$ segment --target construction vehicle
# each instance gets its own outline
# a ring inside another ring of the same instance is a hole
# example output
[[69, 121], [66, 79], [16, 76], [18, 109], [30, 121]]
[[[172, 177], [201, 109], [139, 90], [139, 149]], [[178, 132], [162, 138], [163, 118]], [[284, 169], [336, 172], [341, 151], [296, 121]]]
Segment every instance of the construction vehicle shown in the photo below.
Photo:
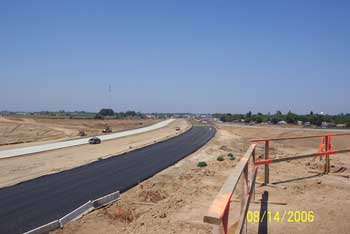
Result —
[[104, 133], [108, 133], [112, 132], [112, 128], [108, 126], [106, 127], [101, 131]]
[[79, 131], [78, 135], [82, 137], [85, 136], [86, 136], [86, 134], [84, 130], [79, 130]]

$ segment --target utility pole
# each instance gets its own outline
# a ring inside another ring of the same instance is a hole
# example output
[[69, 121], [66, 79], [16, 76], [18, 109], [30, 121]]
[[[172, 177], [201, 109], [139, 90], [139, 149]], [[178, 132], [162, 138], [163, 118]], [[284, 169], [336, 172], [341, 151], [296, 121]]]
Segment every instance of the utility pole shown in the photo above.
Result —
[[108, 91], [109, 105], [109, 109], [113, 108], [112, 107], [112, 88], [110, 83], [109, 85]]

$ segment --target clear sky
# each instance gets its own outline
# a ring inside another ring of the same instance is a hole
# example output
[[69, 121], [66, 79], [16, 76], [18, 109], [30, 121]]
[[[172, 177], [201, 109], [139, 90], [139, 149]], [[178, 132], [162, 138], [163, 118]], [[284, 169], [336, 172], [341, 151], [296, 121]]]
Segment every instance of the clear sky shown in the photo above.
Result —
[[67, 1], [21, 1], [7, 0], [0, 3], [0, 110], [20, 110], [27, 111], [50, 110], [79, 110], [96, 111], [108, 105], [108, 85], [112, 86], [112, 106], [116, 111], [133, 110], [148, 112], [248, 112], [274, 112], [278, 110], [305, 113], [310, 111], [331, 113], [350, 112], [349, 94], [350, 76], [350, 1], [277, 0], [273, 1], [206, 1], [202, 0], [116, 1], [89, 1], [85, 0]]

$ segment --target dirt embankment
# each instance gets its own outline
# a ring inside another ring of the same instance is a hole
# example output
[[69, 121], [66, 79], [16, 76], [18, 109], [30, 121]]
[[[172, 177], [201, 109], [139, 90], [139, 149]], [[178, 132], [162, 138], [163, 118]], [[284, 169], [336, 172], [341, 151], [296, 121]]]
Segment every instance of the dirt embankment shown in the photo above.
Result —
[[[152, 131], [130, 136], [102, 142], [101, 144], [95, 145], [84, 145], [66, 148], [29, 155], [10, 158], [0, 160], [0, 187], [8, 186], [44, 175], [58, 172], [80, 166], [94, 161], [113, 156], [164, 140], [168, 139], [188, 130], [191, 126], [186, 120], [176, 120], [165, 127]], [[176, 131], [176, 127], [180, 127], [181, 131]]]
[[[214, 139], [198, 151], [183, 160], [123, 194], [121, 201], [103, 209], [93, 212], [57, 231], [58, 234], [89, 233], [125, 233], [156, 234], [175, 233], [186, 234], [190, 233], [203, 234], [212, 233], [212, 226], [204, 223], [203, 218], [208, 208], [228, 176], [234, 169], [239, 157], [243, 155], [249, 146], [248, 139], [264, 137], [273, 137], [307, 135], [314, 135], [316, 132], [297, 132], [280, 129], [246, 129], [224, 126], [220, 126]], [[270, 171], [271, 181], [278, 183], [273, 187], [257, 186], [256, 200], [261, 199], [263, 193], [268, 192], [270, 202], [287, 202], [285, 206], [269, 204], [268, 208], [270, 212], [283, 211], [314, 211], [315, 219], [313, 223], [284, 223], [272, 222], [268, 224], [268, 233], [347, 233], [350, 228], [348, 221], [350, 217], [350, 203], [349, 199], [350, 183], [348, 178], [330, 175], [313, 177], [314, 173], [307, 173], [316, 165], [323, 165], [319, 160], [305, 160], [282, 163], [272, 165]], [[288, 141], [272, 145], [271, 156], [278, 157], [294, 155], [306, 151], [316, 152], [320, 142], [316, 140]], [[332, 156], [332, 170], [341, 167], [346, 168], [342, 173], [349, 173], [350, 159], [347, 155]], [[343, 137], [334, 142], [334, 148], [349, 148], [350, 138]], [[248, 233], [258, 233], [259, 225], [250, 223], [248, 227]], [[261, 204], [251, 203], [250, 211], [260, 211]], [[209, 166], [202, 168], [197, 168], [198, 161], [206, 161]], [[258, 181], [263, 181], [263, 170], [259, 170]], [[236, 160], [230, 160], [227, 153], [232, 153], [236, 156]], [[258, 146], [258, 156], [262, 154], [263, 146]], [[217, 161], [217, 156], [223, 156], [225, 160], [221, 162]], [[232, 202], [232, 207], [239, 207], [239, 203]], [[231, 213], [231, 217], [237, 217], [236, 213]]]
[[111, 127], [115, 131], [122, 131], [130, 129], [138, 128], [153, 124], [160, 120], [143, 119], [137, 120], [94, 120], [66, 119], [54, 119], [10, 117], [10, 118], [0, 117], [0, 143], [1, 149], [5, 149], [6, 145], [13, 145], [10, 147], [23, 147], [18, 145], [18, 144], [42, 141], [57, 140], [63, 140], [77, 138], [79, 137], [79, 131], [82, 130], [89, 136], [103, 133], [100, 132], [107, 126]]

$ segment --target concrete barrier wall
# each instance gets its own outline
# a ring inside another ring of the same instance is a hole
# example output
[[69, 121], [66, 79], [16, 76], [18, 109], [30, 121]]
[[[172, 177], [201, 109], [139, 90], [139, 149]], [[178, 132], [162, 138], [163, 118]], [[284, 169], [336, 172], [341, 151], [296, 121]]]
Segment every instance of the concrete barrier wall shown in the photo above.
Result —
[[48, 233], [57, 229], [62, 228], [68, 223], [77, 219], [78, 219], [84, 215], [94, 210], [110, 204], [116, 201], [120, 200], [120, 192], [118, 191], [113, 193], [112, 193], [105, 196], [97, 199], [93, 201], [89, 201], [83, 205], [66, 215], [60, 219], [49, 223], [29, 231], [22, 234], [48, 234]]
[[34, 229], [30, 231], [23, 233], [26, 234], [46, 234], [59, 228], [60, 228], [60, 224], [59, 220], [56, 220], [52, 222], [47, 224]]
[[62, 227], [66, 224], [70, 222], [79, 218], [85, 214], [86, 214], [93, 210], [94, 208], [93, 203], [90, 201], [86, 203], [73, 211], [60, 219], [59, 220], [60, 226]]
[[112, 193], [101, 198], [94, 200], [93, 203], [94, 208], [100, 208], [104, 206], [108, 205], [120, 199], [120, 192], [118, 191], [113, 193]]

